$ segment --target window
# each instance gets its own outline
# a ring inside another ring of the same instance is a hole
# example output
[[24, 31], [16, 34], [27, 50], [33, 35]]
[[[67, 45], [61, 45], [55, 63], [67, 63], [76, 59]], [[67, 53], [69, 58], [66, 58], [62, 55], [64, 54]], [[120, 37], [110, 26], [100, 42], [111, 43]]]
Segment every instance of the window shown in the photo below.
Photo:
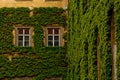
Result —
[[47, 28], [47, 35], [48, 33], [47, 38], [47, 46], [53, 46], [51, 47], [60, 46], [60, 29], [58, 28]]
[[17, 28], [17, 33], [16, 38], [17, 36], [16, 40], [17, 42], [17, 46], [24, 47], [30, 47], [31, 46], [30, 41], [31, 36], [30, 35], [30, 28]]
[[50, 47], [60, 47], [64, 46], [64, 41], [66, 40], [63, 39], [63, 35], [65, 31], [65, 28], [57, 24], [53, 24], [51, 25], [47, 25], [44, 27], [43, 28], [44, 32], [44, 36], [43, 41], [44, 41], [44, 45]]

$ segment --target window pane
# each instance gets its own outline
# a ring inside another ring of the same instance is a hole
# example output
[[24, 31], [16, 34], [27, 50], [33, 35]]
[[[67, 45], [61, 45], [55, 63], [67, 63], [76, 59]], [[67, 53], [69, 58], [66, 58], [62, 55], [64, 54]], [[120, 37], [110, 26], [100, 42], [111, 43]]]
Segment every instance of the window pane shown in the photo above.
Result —
[[25, 36], [25, 41], [28, 40], [29, 40], [29, 36]]
[[28, 48], [29, 44], [29, 41], [25, 41], [24, 47], [25, 46], [27, 46]]
[[48, 36], [48, 40], [53, 40], [53, 36]]
[[48, 34], [53, 34], [53, 29], [52, 28], [48, 28]]
[[48, 41], [48, 46], [53, 46], [53, 42], [52, 41]]
[[23, 34], [23, 28], [18, 28], [18, 34]]
[[59, 40], [59, 36], [54, 36], [54, 40]]
[[18, 36], [18, 40], [23, 40], [23, 36]]
[[54, 46], [59, 46], [59, 41], [55, 41], [54, 44]]
[[23, 42], [21, 41], [19, 41], [18, 44], [18, 46], [23, 46]]
[[29, 28], [25, 28], [24, 31], [25, 29], [25, 34], [29, 34]]
[[54, 30], [54, 34], [59, 34], [59, 28], [55, 28]]

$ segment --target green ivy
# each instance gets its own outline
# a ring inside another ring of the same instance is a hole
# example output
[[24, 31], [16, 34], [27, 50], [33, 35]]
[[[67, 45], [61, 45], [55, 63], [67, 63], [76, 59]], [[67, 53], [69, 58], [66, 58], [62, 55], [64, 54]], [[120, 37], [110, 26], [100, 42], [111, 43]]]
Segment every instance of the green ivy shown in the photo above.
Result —
[[118, 0], [116, 0], [114, 3], [114, 10], [115, 16], [115, 20], [116, 34], [116, 40], [117, 52], [116, 57], [117, 55], [117, 61], [116, 59], [117, 67], [117, 79], [119, 80], [120, 78], [120, 62], [119, 64], [120, 60], [120, 22], [119, 24], [120, 18], [120, 1]]
[[[34, 15], [30, 15], [31, 10], [30, 10], [27, 8], [22, 7], [20, 8], [0, 8], [0, 56], [0, 79], [5, 78], [21, 77], [24, 76], [36, 76], [36, 78], [34, 79], [42, 80], [47, 77], [57, 76], [61, 76], [65, 77], [67, 65], [66, 58], [66, 49], [63, 47], [46, 47], [43, 42], [43, 37], [44, 39], [43, 32], [43, 27], [47, 25], [53, 24], [57, 24], [64, 27], [66, 26], [66, 17], [64, 14], [64, 10], [61, 8], [35, 8], [32, 10], [33, 14]], [[17, 47], [14, 45], [13, 44], [13, 35], [12, 31], [14, 30], [14, 26], [18, 24], [32, 26], [34, 29], [34, 34], [33, 39], [34, 43], [34, 47]], [[3, 56], [7, 54], [10, 55], [15, 55], [13, 54], [17, 52], [20, 56], [18, 57], [12, 58], [12, 61], [9, 61], [7, 57]]]
[[[50, 51], [46, 52], [46, 55], [44, 52], [44, 55], [40, 55], [28, 54], [24, 54], [24, 56], [18, 57], [13, 58], [12, 61], [9, 61], [7, 57], [1, 56], [0, 57], [0, 73], [1, 71], [0, 75], [0, 79], [4, 78], [5, 77], [10, 77], [8, 78], [16, 77], [29, 76], [42, 76], [44, 75], [44, 77], [38, 79], [40, 80], [43, 80], [44, 78], [54, 76], [54, 77], [57, 76], [62, 76], [64, 77], [66, 72], [67, 64], [65, 56], [65, 52], [64, 48], [61, 48], [63, 53], [59, 52], [59, 48], [57, 49], [55, 49], [55, 53]], [[38, 77], [36, 77], [37, 80]]]
[[[15, 52], [19, 51], [22, 52], [22, 49], [23, 49], [23, 53], [24, 51], [27, 52], [27, 51], [30, 52], [32, 51], [38, 53], [42, 51], [40, 49], [44, 47], [43, 40], [43, 28], [41, 27], [51, 24], [58, 24], [63, 26], [64, 28], [66, 25], [66, 16], [62, 13], [65, 11], [61, 8], [37, 8], [33, 9], [33, 16], [30, 16], [30, 10], [27, 8], [22, 7], [20, 8], [1, 8], [0, 11], [0, 16], [1, 14], [0, 19], [1, 19], [0, 28], [0, 33], [1, 31], [0, 38], [0, 53], [10, 53], [14, 51], [14, 52], [17, 51]], [[22, 24], [23, 26], [26, 25], [30, 25], [34, 27], [34, 31], [35, 35], [33, 37], [34, 43], [34, 47], [30, 48], [31, 49], [25, 48], [27, 49], [23, 48], [20, 48], [19, 50], [17, 46], [16, 48], [14, 44], [13, 46], [13, 36], [12, 32], [14, 28], [13, 26], [18, 24]]]
[[[68, 49], [67, 56], [69, 61], [68, 65], [69, 63], [68, 75], [67, 80], [96, 80], [98, 79], [97, 68], [97, 53], [99, 50], [100, 54], [100, 72], [99, 77], [100, 75], [100, 80], [111, 80], [112, 78], [112, 59], [110, 41], [110, 27], [111, 15], [110, 11], [112, 8], [112, 4], [113, 6], [114, 2], [119, 2], [118, 0], [113, 2], [113, 0], [75, 0], [71, 0], [69, 1], [68, 14]], [[117, 7], [118, 9], [118, 5], [116, 5]], [[116, 10], [119, 11], [119, 10], [120, 9]], [[118, 20], [119, 22], [119, 19]]]

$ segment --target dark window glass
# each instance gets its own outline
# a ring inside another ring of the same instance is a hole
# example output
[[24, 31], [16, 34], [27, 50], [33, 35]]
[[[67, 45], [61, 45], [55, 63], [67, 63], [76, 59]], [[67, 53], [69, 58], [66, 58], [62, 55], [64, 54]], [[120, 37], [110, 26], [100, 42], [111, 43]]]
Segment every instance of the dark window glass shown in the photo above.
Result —
[[23, 46], [21, 47], [26, 46], [31, 46], [29, 45], [30, 41], [30, 39], [29, 41], [30, 37], [29, 32], [30, 34], [29, 30], [30, 32], [30, 28], [17, 28], [18, 31], [17, 34], [18, 32], [17, 37], [17, 45], [19, 46]]
[[53, 46], [53, 42], [52, 41], [48, 41], [48, 46]]
[[59, 36], [54, 36], [54, 40], [59, 40]]
[[25, 45], [24, 43], [25, 46], [29, 46], [29, 41], [25, 41]]
[[24, 31], [25, 29], [25, 34], [29, 34], [29, 28], [25, 28]]
[[23, 34], [23, 28], [18, 28], [18, 34]]
[[48, 28], [48, 46], [59, 46], [59, 28]]
[[54, 46], [59, 46], [59, 42], [57, 41], [55, 41], [54, 44]]
[[48, 34], [53, 34], [53, 29], [52, 28], [48, 28]]
[[18, 36], [18, 40], [23, 40], [23, 36]]
[[25, 40], [28, 40], [29, 42], [29, 36], [25, 36]]
[[59, 28], [55, 28], [54, 30], [54, 34], [59, 34]]
[[53, 36], [48, 36], [48, 40], [53, 40]]
[[18, 46], [23, 46], [23, 42], [21, 41], [19, 41], [18, 44]]

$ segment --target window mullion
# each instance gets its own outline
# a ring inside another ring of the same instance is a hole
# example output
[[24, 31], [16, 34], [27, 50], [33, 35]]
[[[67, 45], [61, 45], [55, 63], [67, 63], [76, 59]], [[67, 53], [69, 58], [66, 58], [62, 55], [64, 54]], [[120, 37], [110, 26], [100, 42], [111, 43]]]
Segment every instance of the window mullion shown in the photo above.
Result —
[[49, 42], [48, 38], [49, 34], [47, 37], [47, 45], [48, 47], [48, 42]]
[[54, 38], [55, 34], [54, 36], [55, 32], [54, 34], [54, 29], [52, 30], [53, 32], [53, 48], [55, 46], [54, 43]]
[[31, 39], [30, 35], [30, 31], [29, 29], [29, 46], [31, 46], [30, 42], [32, 41], [30, 39]]
[[17, 45], [18, 47], [18, 43], [19, 39], [18, 41], [19, 37], [18, 39], [19, 35], [17, 33], [17, 39], [16, 37], [17, 41]]
[[25, 45], [25, 36], [24, 33], [25, 35], [25, 30], [23, 28], [23, 48]]
[[59, 47], [60, 45], [60, 30], [59, 28], [58, 34], [59, 42]]
[[19, 37], [18, 39], [19, 35], [19, 30], [17, 28], [17, 47], [19, 44]]

